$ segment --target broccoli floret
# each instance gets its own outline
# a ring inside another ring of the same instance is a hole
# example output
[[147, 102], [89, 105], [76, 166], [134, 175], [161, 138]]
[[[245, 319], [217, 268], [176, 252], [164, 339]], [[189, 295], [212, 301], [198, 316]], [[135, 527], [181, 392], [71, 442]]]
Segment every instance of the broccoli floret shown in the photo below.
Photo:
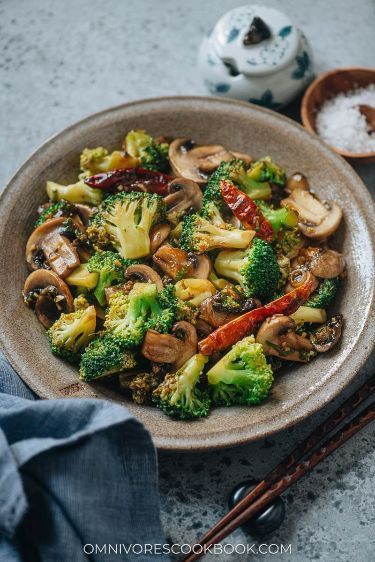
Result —
[[132, 290], [127, 295], [119, 292], [112, 295], [109, 300], [109, 306], [104, 325], [104, 328], [110, 333], [123, 339], [125, 347], [130, 348], [141, 344], [143, 340], [145, 333], [148, 329], [153, 329], [162, 333], [169, 332], [174, 321], [176, 308], [173, 293], [173, 286], [167, 287], [158, 295], [156, 285], [148, 283], [135, 283]]
[[94, 294], [101, 306], [106, 306], [106, 300], [105, 289], [111, 286], [125, 282], [125, 271], [128, 266], [136, 262], [136, 260], [126, 260], [116, 253], [109, 251], [95, 253], [89, 260], [87, 266], [89, 272], [95, 272], [99, 274], [99, 278], [94, 291]]
[[252, 199], [269, 199], [271, 196], [271, 188], [269, 184], [266, 180], [258, 180], [251, 175], [253, 166], [249, 169], [247, 165], [240, 159], [234, 159], [228, 162], [222, 162], [216, 171], [211, 175], [204, 193], [203, 200], [203, 210], [208, 203], [214, 203], [221, 214], [227, 211], [226, 205], [222, 198], [220, 184], [221, 180], [228, 180], [234, 183]]
[[277, 254], [285, 256], [291, 259], [294, 257], [296, 257], [300, 249], [303, 245], [303, 239], [301, 234], [297, 227], [293, 229], [280, 231], [277, 237], [273, 243], [273, 246]]
[[267, 363], [261, 343], [255, 343], [255, 337], [252, 335], [236, 343], [229, 352], [216, 363], [207, 373], [207, 377], [214, 404], [229, 406], [237, 404], [242, 404], [247, 405], [258, 404], [268, 396], [273, 382], [273, 374], [271, 366]]
[[85, 308], [79, 308], [74, 312], [66, 314], [62, 313], [58, 319], [51, 327], [48, 331], [48, 336], [52, 353], [68, 361], [73, 364], [78, 364], [81, 351], [89, 342], [92, 338], [96, 327], [96, 312], [94, 306], [89, 306]]
[[82, 355], [80, 365], [80, 378], [85, 381], [88, 382], [98, 378], [134, 368], [136, 364], [134, 353], [125, 349], [123, 339], [106, 334], [93, 340], [87, 347]]
[[241, 251], [223, 251], [219, 253], [215, 261], [214, 267], [218, 274], [234, 280], [240, 284], [244, 290], [247, 297], [256, 297], [271, 301], [277, 289], [280, 278], [280, 271], [275, 253], [270, 245], [261, 239], [254, 238], [251, 246], [245, 250]]
[[247, 173], [250, 178], [258, 182], [269, 182], [277, 185], [284, 186], [286, 182], [286, 175], [285, 170], [273, 162], [272, 162], [271, 158], [267, 156], [253, 163]]
[[130, 391], [132, 400], [135, 404], [150, 404], [152, 401], [152, 392], [159, 386], [160, 380], [154, 373], [140, 373], [134, 376], [130, 376], [125, 373], [119, 375], [119, 382], [122, 389]]
[[275, 233], [277, 233], [281, 230], [288, 229], [292, 229], [296, 227], [298, 223], [298, 214], [293, 210], [287, 207], [276, 209], [275, 210], [272, 206], [265, 202], [257, 199], [256, 203], [258, 207], [261, 211], [263, 215], [268, 221], [271, 225]]
[[197, 317], [199, 313], [199, 307], [194, 306], [190, 303], [177, 298], [176, 301], [176, 311], [175, 322], [183, 320], [195, 325], [197, 321]]
[[234, 228], [225, 223], [225, 228], [213, 224], [205, 218], [197, 214], [189, 215], [184, 218], [182, 231], [180, 239], [180, 247], [188, 252], [203, 253], [214, 249], [227, 248], [246, 248], [249, 244], [254, 234], [249, 230], [242, 230]]
[[73, 215], [75, 213], [73, 205], [67, 201], [62, 200], [55, 203], [50, 203], [47, 208], [43, 210], [38, 219], [35, 223], [34, 227], [36, 228], [42, 224], [49, 219], [56, 218], [64, 216], [68, 217]]
[[171, 374], [167, 374], [164, 380], [153, 393], [153, 401], [163, 412], [169, 416], [181, 419], [192, 419], [207, 416], [209, 412], [211, 401], [207, 391], [197, 388], [198, 381], [208, 358], [201, 354], [197, 354], [192, 357], [175, 373]]
[[319, 285], [316, 291], [311, 295], [310, 299], [306, 302], [306, 306], [314, 308], [319, 308], [326, 309], [333, 300], [337, 293], [340, 281], [339, 278], [328, 279], [328, 278], [322, 281]]
[[130, 131], [126, 136], [124, 144], [126, 152], [132, 156], [139, 159], [140, 165], [144, 168], [156, 171], [167, 172], [169, 169], [169, 162], [168, 157], [169, 145], [166, 143], [158, 143], [142, 129]]
[[150, 240], [149, 233], [151, 228], [155, 223], [160, 222], [165, 218], [166, 206], [162, 198], [156, 194], [133, 192], [121, 192], [121, 193], [108, 197], [102, 204], [90, 223], [87, 232], [89, 238], [98, 249], [108, 249], [113, 248], [118, 251], [124, 259], [135, 259], [150, 255]]
[[137, 160], [121, 151], [114, 151], [110, 154], [106, 148], [98, 147], [93, 149], [85, 148], [80, 157], [80, 166], [83, 173], [79, 176], [82, 178], [94, 174], [104, 172], [108, 172], [113, 170], [133, 167], [137, 165]]
[[48, 180], [46, 188], [49, 199], [53, 202], [58, 202], [64, 200], [73, 204], [80, 203], [93, 205], [97, 206], [103, 201], [103, 191], [99, 189], [93, 188], [87, 185], [81, 180], [76, 183], [64, 186]]
[[245, 296], [242, 290], [237, 285], [237, 287], [228, 282], [226, 286], [219, 292], [215, 296], [215, 300], [217, 300], [221, 308], [229, 312], [237, 312], [242, 310], [244, 299], [245, 301]]

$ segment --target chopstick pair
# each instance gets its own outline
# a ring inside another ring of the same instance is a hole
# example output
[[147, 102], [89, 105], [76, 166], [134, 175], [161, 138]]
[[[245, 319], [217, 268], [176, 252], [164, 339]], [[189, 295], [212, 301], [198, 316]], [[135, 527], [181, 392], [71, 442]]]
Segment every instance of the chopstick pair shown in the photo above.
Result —
[[[356, 408], [374, 393], [375, 387], [375, 377], [359, 389], [330, 416], [310, 434], [304, 442], [298, 446], [280, 463], [254, 488], [204, 535], [197, 544], [205, 547], [218, 543], [262, 509], [308, 472], [351, 437], [375, 419], [375, 403], [373, 402], [344, 426], [331, 436], [316, 450], [313, 449], [346, 419], [351, 415]], [[194, 548], [195, 552], [184, 558], [183, 562], [193, 562], [204, 554], [204, 549]], [[309, 452], [309, 457], [303, 460]]]

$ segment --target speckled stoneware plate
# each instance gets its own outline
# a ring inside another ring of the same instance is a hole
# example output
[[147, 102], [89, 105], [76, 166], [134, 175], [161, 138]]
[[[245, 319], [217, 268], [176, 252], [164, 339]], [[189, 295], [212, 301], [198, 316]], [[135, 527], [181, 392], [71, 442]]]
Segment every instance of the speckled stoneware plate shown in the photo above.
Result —
[[[292, 121], [272, 112], [244, 103], [213, 98], [173, 97], [140, 101], [113, 108], [87, 118], [68, 128], [48, 141], [30, 157], [11, 180], [1, 198], [0, 301], [1, 312], [0, 331], [5, 353], [16, 370], [34, 391], [44, 398], [95, 397], [108, 398], [126, 404], [133, 414], [145, 424], [151, 432], [157, 447], [164, 449], [193, 450], [216, 448], [237, 445], [267, 436], [307, 417], [327, 403], [352, 379], [370, 352], [374, 338], [373, 308], [374, 284], [374, 251], [373, 247], [375, 215], [372, 201], [364, 185], [346, 162], [330, 150], [317, 138]], [[113, 148], [119, 145], [128, 130], [140, 127], [147, 129], [151, 134], [190, 137], [202, 143], [221, 143], [229, 148], [251, 153], [255, 158], [269, 154], [289, 172], [301, 171], [308, 177], [312, 187], [320, 197], [336, 200], [344, 210], [345, 220], [335, 240], [335, 247], [343, 249], [348, 264], [348, 276], [335, 307], [345, 315], [346, 325], [340, 346], [306, 365], [297, 365], [277, 379], [270, 398], [260, 407], [217, 408], [205, 419], [188, 423], [170, 420], [155, 408], [136, 406], [99, 383], [89, 385], [78, 381], [78, 371], [51, 355], [43, 330], [34, 315], [22, 302], [21, 291], [27, 272], [24, 255], [26, 241], [31, 231], [37, 206], [45, 200], [45, 183], [48, 178], [63, 183], [76, 179], [78, 156], [84, 147], [102, 145]]]

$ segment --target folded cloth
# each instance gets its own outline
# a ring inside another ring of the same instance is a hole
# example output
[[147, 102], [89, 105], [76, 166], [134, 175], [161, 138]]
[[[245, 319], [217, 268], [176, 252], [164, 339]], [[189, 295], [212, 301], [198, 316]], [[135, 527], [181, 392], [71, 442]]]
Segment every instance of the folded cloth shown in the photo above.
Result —
[[[9, 562], [35, 560], [46, 562], [101, 560], [110, 561], [119, 559], [146, 561], [154, 558], [149, 545], [165, 544], [160, 520], [156, 453], [149, 433], [124, 407], [104, 400], [80, 399], [38, 400], [0, 354], [0, 560]], [[164, 555], [158, 553], [157, 560], [168, 560]]]

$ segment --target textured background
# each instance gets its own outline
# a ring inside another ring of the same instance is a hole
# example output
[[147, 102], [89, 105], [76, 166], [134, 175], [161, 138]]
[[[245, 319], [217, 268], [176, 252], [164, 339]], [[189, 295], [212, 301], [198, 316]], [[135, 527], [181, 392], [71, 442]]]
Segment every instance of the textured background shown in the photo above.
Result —
[[[178, 0], [106, 0], [0, 0], [0, 187], [4, 184], [25, 158], [45, 139], [74, 121], [101, 109], [137, 98], [171, 94], [205, 94], [202, 83], [195, 71], [196, 51], [202, 36], [223, 12], [242, 3], [230, 0], [192, 0], [185, 2]], [[292, 545], [292, 555], [279, 555], [285, 561], [302, 562], [308, 560], [338, 561], [367, 560], [373, 559], [375, 511], [373, 480], [375, 468], [374, 427], [365, 430], [285, 494], [287, 517], [279, 531], [260, 542]], [[235, 483], [247, 478], [260, 478], [343, 399], [343, 395], [326, 409], [307, 421], [270, 439], [240, 448], [205, 454], [160, 454], [161, 496], [164, 525], [168, 536], [175, 542], [192, 542], [226, 510], [227, 495]], [[313, 47], [317, 72], [338, 66], [373, 66], [375, 10], [373, 0], [357, 0], [353, 9], [353, 0], [299, 0], [276, 0], [263, 2], [287, 11], [303, 29]], [[344, 395], [348, 395], [373, 372], [373, 365], [368, 364]], [[374, 167], [363, 167], [359, 171], [369, 187], [374, 189], [375, 179]], [[253, 544], [252, 537], [237, 530], [227, 542]], [[236, 557], [223, 555], [214, 559], [231, 560]], [[263, 555], [262, 560], [275, 560], [275, 555]], [[287, 111], [296, 116], [295, 107]]]

